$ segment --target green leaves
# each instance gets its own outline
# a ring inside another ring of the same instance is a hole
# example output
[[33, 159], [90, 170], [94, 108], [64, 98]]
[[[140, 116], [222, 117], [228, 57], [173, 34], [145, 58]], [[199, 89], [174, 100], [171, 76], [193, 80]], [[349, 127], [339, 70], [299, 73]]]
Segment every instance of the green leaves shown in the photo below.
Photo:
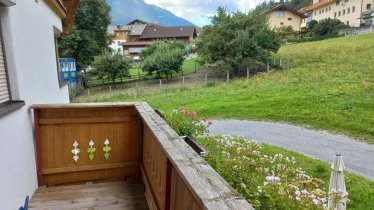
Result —
[[126, 58], [119, 54], [103, 53], [105, 54], [95, 57], [93, 64], [95, 68], [95, 73], [99, 78], [110, 77], [114, 84], [114, 80], [118, 77], [128, 76], [129, 74], [129, 69], [131, 66], [131, 60], [128, 58]]
[[163, 41], [158, 41], [154, 42], [151, 46], [142, 51], [141, 55], [142, 61], [142, 69], [150, 74], [155, 72], [159, 75], [164, 74], [167, 78], [174, 72], [180, 72], [182, 68], [183, 63], [185, 59], [186, 52], [187, 52], [183, 43], [179, 41], [169, 40], [165, 40]]
[[108, 45], [112, 39], [107, 34], [107, 29], [111, 21], [110, 13], [111, 7], [107, 4], [105, 0], [81, 0], [79, 8], [76, 16], [74, 25], [71, 34], [63, 37], [59, 41], [59, 47], [60, 57], [71, 57], [76, 58], [78, 62], [86, 66], [90, 65], [93, 61], [94, 57], [106, 51], [110, 51]]
[[196, 43], [198, 53], [200, 57], [199, 60], [203, 63], [212, 63], [221, 62], [233, 69], [237, 70], [244, 61], [249, 59], [265, 63], [270, 59], [271, 52], [277, 52], [280, 47], [280, 40], [277, 34], [269, 29], [267, 22], [267, 18], [263, 15], [256, 15], [253, 13], [246, 13], [238, 12], [231, 14], [223, 8], [219, 8], [216, 15], [212, 18], [213, 25], [211, 25], [204, 27], [204, 32]]

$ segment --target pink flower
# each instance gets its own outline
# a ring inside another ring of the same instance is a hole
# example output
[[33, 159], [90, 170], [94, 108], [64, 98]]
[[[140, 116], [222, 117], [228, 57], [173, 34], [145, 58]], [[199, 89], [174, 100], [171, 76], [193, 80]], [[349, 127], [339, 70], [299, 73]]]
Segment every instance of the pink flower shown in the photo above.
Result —
[[208, 126], [211, 126], [213, 124], [212, 120], [208, 120]]

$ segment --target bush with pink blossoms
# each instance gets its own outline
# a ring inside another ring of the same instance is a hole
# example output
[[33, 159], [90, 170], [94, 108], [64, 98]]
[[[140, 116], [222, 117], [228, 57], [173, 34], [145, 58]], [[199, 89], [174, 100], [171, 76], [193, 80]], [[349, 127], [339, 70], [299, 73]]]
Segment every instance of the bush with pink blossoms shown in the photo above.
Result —
[[205, 118], [201, 120], [198, 117], [196, 112], [187, 110], [183, 107], [179, 107], [177, 110], [175, 109], [169, 114], [165, 116], [165, 121], [181, 136], [191, 136], [196, 137], [204, 135], [208, 133], [208, 127], [212, 124], [211, 120]]
[[294, 157], [288, 157], [281, 154], [276, 154], [271, 156], [264, 153], [259, 143], [248, 140], [242, 137], [218, 136], [215, 137], [209, 136], [200, 141], [208, 148], [209, 153], [204, 157], [221, 176], [231, 185], [258, 210], [263, 209], [269, 210], [270, 209], [306, 209], [310, 210], [319, 209], [325, 209], [327, 202], [327, 194], [325, 190], [321, 189], [323, 182], [306, 174], [302, 169], [295, 166], [296, 160]]

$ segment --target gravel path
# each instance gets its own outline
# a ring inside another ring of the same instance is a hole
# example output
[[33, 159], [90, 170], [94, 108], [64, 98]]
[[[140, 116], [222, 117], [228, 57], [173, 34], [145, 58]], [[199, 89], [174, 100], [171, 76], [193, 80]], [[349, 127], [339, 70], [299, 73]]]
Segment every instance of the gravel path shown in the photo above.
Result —
[[301, 153], [307, 156], [322, 160], [330, 164], [336, 152], [341, 152], [344, 158], [345, 165], [347, 170], [372, 180], [374, 180], [374, 146], [366, 143], [357, 141], [342, 135], [337, 135], [322, 131], [311, 130], [298, 126], [282, 123], [254, 121], [228, 120], [214, 120], [213, 124], [210, 128], [210, 133], [215, 135], [220, 134], [228, 134], [234, 136], [243, 136], [249, 139], [254, 140]]

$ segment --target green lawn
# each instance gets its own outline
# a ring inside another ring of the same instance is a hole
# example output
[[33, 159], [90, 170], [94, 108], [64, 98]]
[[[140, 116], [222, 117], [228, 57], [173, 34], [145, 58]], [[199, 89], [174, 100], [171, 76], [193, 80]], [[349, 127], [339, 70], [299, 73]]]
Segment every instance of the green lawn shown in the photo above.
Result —
[[[148, 75], [147, 72], [143, 72], [141, 68], [136, 66], [132, 66], [129, 70], [129, 73], [130, 77], [123, 77], [122, 80], [118, 77], [115, 81], [116, 83], [127, 82], [140, 79], [139, 78], [139, 74], [141, 79], [153, 79], [156, 75], [157, 74]], [[182, 67], [183, 72], [173, 73], [173, 77], [178, 77], [184, 75], [190, 74], [201, 69], [204, 66], [202, 66], [196, 62], [196, 59], [192, 59], [188, 60], [185, 60]], [[93, 79], [91, 83], [91, 85], [100, 85], [111, 84], [112, 82], [107, 79], [104, 81]]]
[[248, 80], [238, 80], [228, 83], [199, 88], [184, 88], [166, 91], [160, 94], [147, 94], [140, 96], [118, 95], [114, 97], [93, 99], [93, 101], [147, 101], [153, 108], [168, 111], [180, 106], [186, 106], [188, 109], [198, 111], [201, 115], [213, 118], [254, 119], [259, 120], [282, 121], [309, 126], [318, 129], [325, 129], [330, 131], [344, 134], [362, 139], [370, 143], [374, 143], [374, 33], [359, 36], [326, 40], [317, 42], [305, 43], [282, 47], [279, 53], [284, 56], [289, 56], [292, 60], [292, 68], [286, 71], [265, 73], [259, 74]]

